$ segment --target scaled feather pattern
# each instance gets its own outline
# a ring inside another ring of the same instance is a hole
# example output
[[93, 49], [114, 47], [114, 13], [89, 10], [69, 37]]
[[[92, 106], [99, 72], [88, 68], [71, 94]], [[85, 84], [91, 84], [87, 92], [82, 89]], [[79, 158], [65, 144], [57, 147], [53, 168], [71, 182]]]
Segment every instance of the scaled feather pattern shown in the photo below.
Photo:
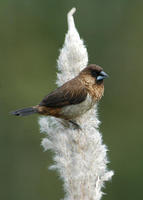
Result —
[[[104, 182], [110, 180], [114, 172], [107, 169], [108, 160], [107, 157], [107, 148], [102, 142], [102, 136], [98, 129], [100, 123], [98, 119], [97, 112], [97, 104], [93, 108], [83, 115], [79, 117], [76, 121], [80, 125], [82, 129], [76, 129], [70, 124], [63, 120], [52, 117], [41, 117], [39, 120], [40, 128], [41, 132], [45, 133], [46, 137], [42, 141], [42, 145], [45, 151], [51, 149], [54, 153], [54, 165], [49, 168], [56, 169], [63, 181], [64, 185], [65, 195], [64, 200], [100, 200], [103, 193], [101, 189], [104, 185]], [[67, 15], [68, 23], [68, 31], [65, 37], [65, 41], [63, 47], [60, 51], [60, 54], [57, 63], [59, 71], [57, 75], [57, 85], [60, 86], [67, 81], [75, 77], [81, 70], [87, 66], [88, 62], [88, 55], [86, 47], [84, 45], [83, 40], [81, 40], [78, 32], [75, 26], [73, 16], [75, 9], [74, 7]]]

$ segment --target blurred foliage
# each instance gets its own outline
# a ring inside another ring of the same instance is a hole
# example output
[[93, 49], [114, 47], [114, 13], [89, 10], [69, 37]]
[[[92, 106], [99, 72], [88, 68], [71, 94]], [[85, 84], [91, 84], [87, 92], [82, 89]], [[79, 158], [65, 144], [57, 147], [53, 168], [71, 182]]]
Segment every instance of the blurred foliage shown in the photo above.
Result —
[[62, 182], [60, 181], [56, 172], [49, 171], [47, 167], [52, 164], [52, 154], [49, 152], [44, 152], [40, 144], [41, 140], [44, 136], [39, 133], [39, 128], [37, 122], [37, 116], [32, 116], [25, 118], [18, 118], [8, 115], [9, 111], [19, 108], [37, 104], [48, 93], [55, 88], [56, 72], [56, 60], [64, 40], [64, 35], [67, 30], [66, 17], [67, 12], [74, 6], [77, 8], [75, 19], [77, 27], [88, 48], [90, 63], [96, 63], [102, 66], [106, 72], [110, 74], [110, 78], [105, 83], [105, 95], [99, 106], [99, 117], [102, 122], [100, 129], [103, 134], [103, 140], [107, 145], [109, 149], [108, 155], [111, 162], [108, 166], [116, 172], [111, 183], [107, 183], [104, 192], [108, 194], [102, 198], [107, 200], [136, 199], [143, 199], [142, 186], [143, 163], [142, 154], [143, 133], [142, 132], [142, 109], [143, 95], [141, 91], [143, 86], [142, 79], [143, 70], [142, 63], [142, 51], [143, 53], [142, 37], [143, 33], [142, 14], [143, 1], [123, 0], [87, 0], [40, 0], [0, 0], [0, 108], [1, 112], [0, 117], [1, 130], [0, 135], [0, 147], [1, 159], [0, 163], [1, 171], [0, 180], [1, 186], [0, 199], [9, 200], [23, 200], [27, 199], [36, 200], [44, 200], [48, 199], [57, 200], [63, 197]]

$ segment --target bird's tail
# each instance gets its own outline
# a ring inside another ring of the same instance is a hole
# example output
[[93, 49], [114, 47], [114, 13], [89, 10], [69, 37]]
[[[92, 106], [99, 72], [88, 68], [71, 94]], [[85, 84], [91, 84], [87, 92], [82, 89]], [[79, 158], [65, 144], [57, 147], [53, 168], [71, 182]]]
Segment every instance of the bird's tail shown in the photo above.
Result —
[[25, 116], [33, 114], [38, 112], [36, 107], [31, 107], [27, 108], [21, 109], [11, 112], [11, 114], [18, 116]]

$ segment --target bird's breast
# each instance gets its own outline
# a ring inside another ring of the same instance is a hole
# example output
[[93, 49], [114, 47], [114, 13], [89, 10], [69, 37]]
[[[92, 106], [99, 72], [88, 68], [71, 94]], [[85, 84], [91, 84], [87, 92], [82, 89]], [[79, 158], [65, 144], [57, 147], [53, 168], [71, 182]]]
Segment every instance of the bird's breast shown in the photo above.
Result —
[[61, 116], [62, 114], [63, 118], [68, 119], [74, 119], [80, 116], [86, 112], [90, 109], [92, 108], [92, 106], [97, 102], [88, 94], [85, 100], [82, 102], [78, 104], [70, 105], [66, 106], [61, 109], [60, 114]]

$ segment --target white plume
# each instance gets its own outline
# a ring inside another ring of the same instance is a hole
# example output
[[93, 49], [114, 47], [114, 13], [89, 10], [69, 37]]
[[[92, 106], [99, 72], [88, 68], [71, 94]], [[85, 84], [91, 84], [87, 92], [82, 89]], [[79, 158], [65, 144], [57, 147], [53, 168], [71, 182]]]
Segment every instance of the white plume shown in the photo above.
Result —
[[[51, 117], [41, 117], [39, 121], [41, 133], [42, 132], [46, 133], [46, 138], [43, 139], [42, 144], [45, 150], [51, 149], [54, 153], [54, 165], [49, 168], [53, 169], [57, 169], [64, 183], [65, 196], [64, 200], [100, 200], [103, 194], [101, 190], [104, 184], [104, 181], [110, 180], [113, 174], [113, 171], [108, 171], [107, 166], [108, 161], [106, 153], [107, 153], [107, 148], [102, 142], [102, 135], [98, 132], [99, 121], [97, 115], [97, 104], [93, 108], [79, 118], [78, 117], [77, 122], [82, 128], [82, 130], [73, 129], [73, 127], [68, 125], [65, 121]], [[60, 86], [67, 81], [71, 79], [77, 75], [83, 68], [87, 66], [88, 62], [88, 55], [87, 50], [82, 41], [77, 31], [74, 23], [73, 14], [75, 11], [74, 7], [68, 14], [68, 31], [66, 35], [64, 44], [62, 48], [57, 62], [58, 66], [59, 73], [57, 75], [57, 85]]]

